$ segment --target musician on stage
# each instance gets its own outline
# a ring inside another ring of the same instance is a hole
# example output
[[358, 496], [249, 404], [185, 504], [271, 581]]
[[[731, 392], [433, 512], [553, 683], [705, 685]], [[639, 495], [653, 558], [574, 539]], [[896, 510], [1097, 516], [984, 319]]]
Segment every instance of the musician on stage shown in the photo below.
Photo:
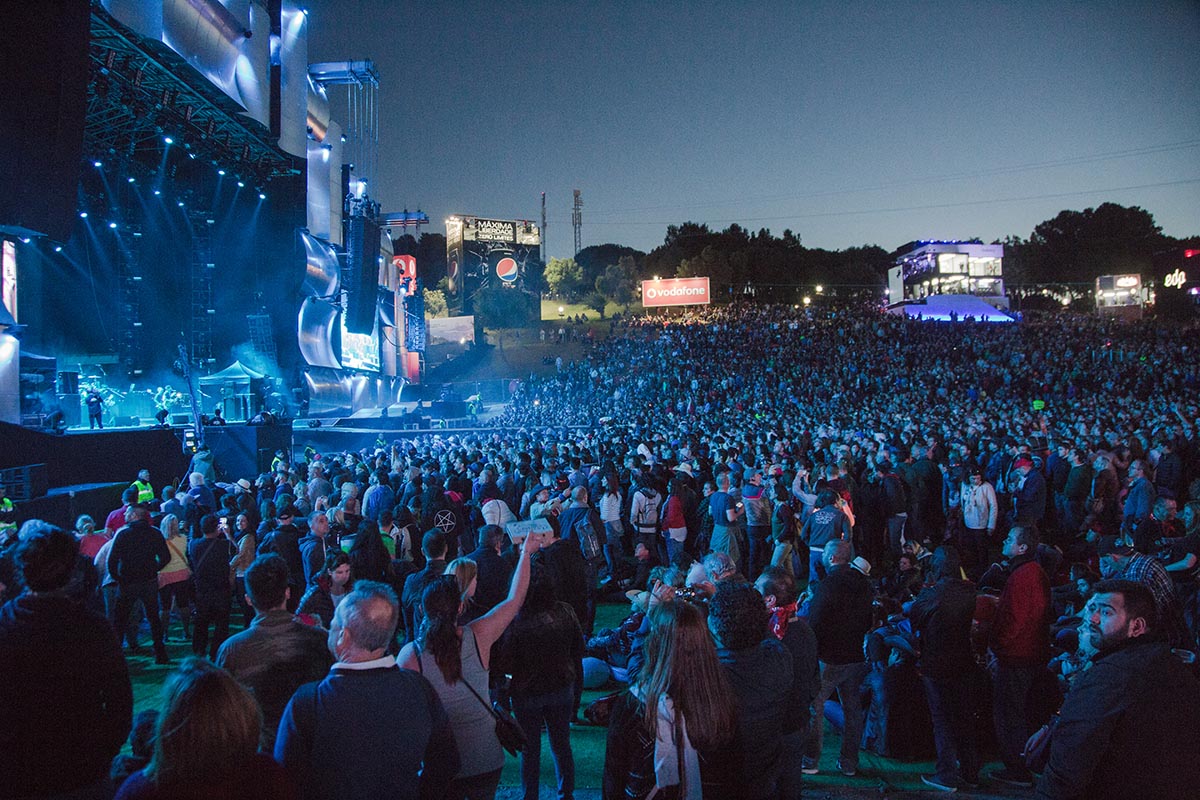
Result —
[[94, 387], [88, 390], [85, 400], [88, 412], [89, 424], [89, 429], [103, 429], [103, 417], [104, 400], [99, 391]]

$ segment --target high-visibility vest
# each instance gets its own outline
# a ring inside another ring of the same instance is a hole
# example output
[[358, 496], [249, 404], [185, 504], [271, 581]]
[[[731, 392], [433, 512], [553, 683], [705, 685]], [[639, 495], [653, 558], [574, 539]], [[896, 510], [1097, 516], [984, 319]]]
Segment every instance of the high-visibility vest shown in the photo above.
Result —
[[148, 482], [144, 482], [137, 480], [132, 484], [132, 488], [136, 488], [138, 492], [137, 503], [142, 504], [152, 502], [155, 498], [155, 494], [152, 485]]

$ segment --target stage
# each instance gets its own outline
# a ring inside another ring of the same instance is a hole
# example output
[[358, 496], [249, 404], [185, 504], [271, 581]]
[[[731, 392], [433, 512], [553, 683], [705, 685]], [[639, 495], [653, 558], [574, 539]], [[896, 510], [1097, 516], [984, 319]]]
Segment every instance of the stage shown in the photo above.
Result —
[[[159, 493], [164, 485], [183, 483], [193, 454], [184, 447], [190, 426], [157, 427], [153, 426], [76, 430], [60, 435], [0, 422], [0, 440], [6, 443], [0, 454], [0, 476], [17, 506], [19, 519], [40, 518], [69, 528], [78, 514], [89, 513], [102, 524], [103, 516], [119, 505], [121, 491], [132, 483], [140, 469], [150, 469], [152, 484]], [[244, 424], [204, 427], [204, 442], [212, 449], [218, 480], [231, 481], [268, 471], [276, 450], [291, 450], [291, 428], [287, 423], [253, 426]]]

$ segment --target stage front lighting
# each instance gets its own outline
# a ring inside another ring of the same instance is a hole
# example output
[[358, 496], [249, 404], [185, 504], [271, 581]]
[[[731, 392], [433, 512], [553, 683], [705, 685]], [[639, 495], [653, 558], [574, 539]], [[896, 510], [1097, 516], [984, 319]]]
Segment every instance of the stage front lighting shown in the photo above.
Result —
[[83, 211], [79, 213], [79, 217], [85, 219], [88, 217], [88, 213], [85, 211]]
[[266, 194], [261, 192], [258, 194], [260, 200], [265, 200], [266, 198]]
[[185, 205], [183, 201], [178, 201], [177, 204], [177, 206], [182, 208]]
[[57, 253], [61, 253], [63, 249], [61, 245], [57, 246], [55, 246], [54, 251]]
[[218, 175], [220, 176], [224, 176], [227, 172], [223, 169], [219, 169], [218, 171]]
[[102, 166], [102, 162], [98, 160], [94, 161], [93, 162], [93, 166], [96, 168], [101, 168]]
[[116, 229], [118, 226], [116, 222], [110, 222], [107, 226], [111, 229]]
[[245, 185], [244, 182], [239, 180], [237, 183], [238, 188], [244, 188]]
[[31, 242], [31, 238], [27, 237], [21, 237], [21, 242], [25, 244], [29, 244]]
[[164, 143], [168, 145], [170, 145], [174, 143], [174, 142], [173, 138], [169, 136], [165, 136], [164, 139]]
[[127, 182], [133, 184], [131, 183], [135, 183], [135, 177], [131, 176], [127, 178]]
[[161, 194], [161, 190], [155, 189], [152, 193], [156, 196], [160, 196]]

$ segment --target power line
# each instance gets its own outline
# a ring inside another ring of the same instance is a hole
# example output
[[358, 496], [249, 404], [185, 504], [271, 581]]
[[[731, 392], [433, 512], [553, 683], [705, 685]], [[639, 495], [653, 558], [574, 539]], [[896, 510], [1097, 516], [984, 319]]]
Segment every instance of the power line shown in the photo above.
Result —
[[[998, 198], [969, 200], [934, 204], [884, 208], [817, 212], [755, 217], [719, 218], [697, 221], [703, 223], [778, 221], [891, 213], [1007, 203], [1111, 193], [1200, 183], [1200, 178], [1109, 188]], [[680, 219], [666, 221], [654, 220], [609, 221], [589, 223], [595, 225], [645, 225], [662, 226], [679, 224]]]
[[1073, 166], [1147, 155], [1151, 155], [1200, 146], [1200, 138], [1181, 141], [1088, 155], [1073, 156], [1059, 159], [932, 176], [920, 176], [883, 183], [872, 186], [861, 186], [798, 194], [793, 193], [752, 196], [739, 199], [687, 205], [661, 205], [622, 209], [627, 212], [649, 211], [675, 209], [698, 209], [728, 206], [732, 204], [795, 199], [801, 200], [875, 191], [910, 185], [917, 181], [924, 185], [974, 178], [1017, 173], [1064, 166]]

